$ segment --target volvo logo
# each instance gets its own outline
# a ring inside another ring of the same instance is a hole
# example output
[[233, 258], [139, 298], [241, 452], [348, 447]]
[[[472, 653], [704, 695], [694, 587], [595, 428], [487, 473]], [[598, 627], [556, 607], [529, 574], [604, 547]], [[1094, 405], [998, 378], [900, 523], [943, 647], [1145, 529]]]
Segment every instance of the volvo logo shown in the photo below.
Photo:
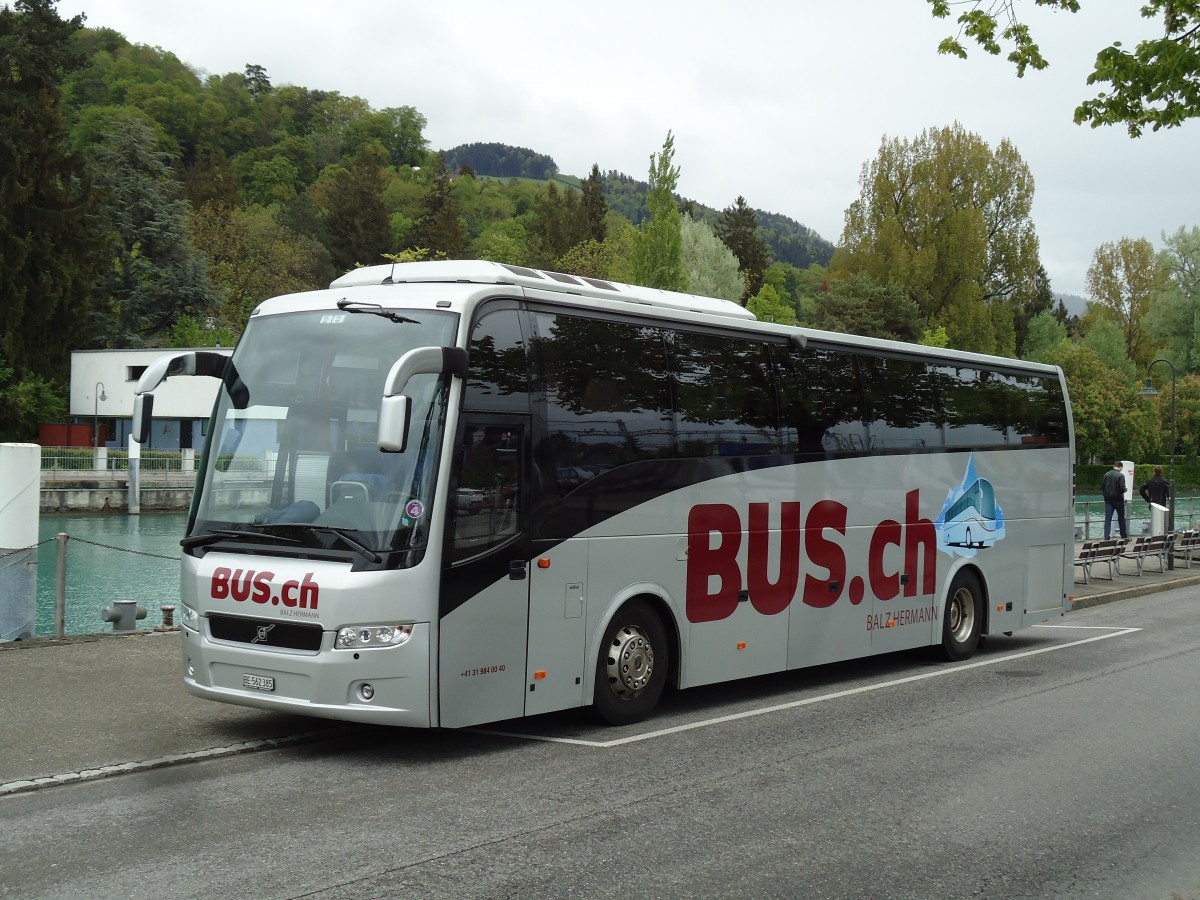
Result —
[[249, 642], [251, 643], [266, 643], [268, 640], [268, 636], [271, 630], [275, 627], [274, 623], [266, 625], [261, 625], [257, 626], [256, 637]]

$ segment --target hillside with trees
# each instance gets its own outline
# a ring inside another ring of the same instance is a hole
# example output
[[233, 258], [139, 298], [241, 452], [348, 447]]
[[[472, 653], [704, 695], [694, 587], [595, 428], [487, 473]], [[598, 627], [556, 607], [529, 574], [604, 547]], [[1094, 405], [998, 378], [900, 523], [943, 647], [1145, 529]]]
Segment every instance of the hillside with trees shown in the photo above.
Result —
[[[265, 67], [250, 63], [240, 72], [202, 75], [168, 50], [130, 43], [121, 33], [58, 16], [55, 0], [18, 0], [0, 9], [0, 240], [0, 439], [30, 440], [41, 422], [63, 417], [72, 349], [189, 346], [233, 343], [256, 304], [273, 295], [321, 287], [349, 268], [396, 258], [479, 258], [722, 297], [743, 304], [761, 319], [1045, 361], [1062, 366], [1074, 398], [1078, 457], [1166, 458], [1166, 359], [1177, 374], [1180, 453], [1199, 454], [1200, 355], [1200, 230], [1180, 227], [1157, 251], [1146, 238], [1115, 235], [1095, 251], [1085, 309], [1064, 307], [1043, 267], [1031, 214], [1035, 183], [1017, 148], [1004, 139], [993, 147], [955, 122], [911, 137], [883, 136], [877, 155], [866, 161], [837, 248], [797, 221], [734, 197], [719, 211], [677, 194], [688, 153], [669, 133], [643, 173], [631, 175], [593, 164], [589, 173], [561, 173], [551, 154], [484, 141], [438, 151], [425, 138], [426, 115], [410, 105], [375, 109], [368, 100], [313, 86], [275, 84]], [[1156, 401], [1139, 394], [1149, 367], [1161, 392]]]

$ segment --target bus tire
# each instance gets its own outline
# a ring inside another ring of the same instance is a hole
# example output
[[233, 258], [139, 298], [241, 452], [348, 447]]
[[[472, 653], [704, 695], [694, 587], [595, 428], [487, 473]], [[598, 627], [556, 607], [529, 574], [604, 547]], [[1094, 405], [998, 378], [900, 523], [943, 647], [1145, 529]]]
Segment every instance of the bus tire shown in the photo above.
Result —
[[950, 661], [962, 661], [968, 659], [975, 651], [980, 642], [983, 620], [983, 591], [979, 580], [972, 570], [961, 570], [953, 579], [947, 599], [943, 619], [942, 641], [939, 649], [941, 656]]
[[622, 606], [607, 627], [597, 660], [593, 701], [594, 711], [602, 721], [612, 725], [626, 725], [641, 721], [652, 713], [664, 689], [670, 662], [670, 650], [665, 629], [659, 616], [645, 600], [635, 599]]

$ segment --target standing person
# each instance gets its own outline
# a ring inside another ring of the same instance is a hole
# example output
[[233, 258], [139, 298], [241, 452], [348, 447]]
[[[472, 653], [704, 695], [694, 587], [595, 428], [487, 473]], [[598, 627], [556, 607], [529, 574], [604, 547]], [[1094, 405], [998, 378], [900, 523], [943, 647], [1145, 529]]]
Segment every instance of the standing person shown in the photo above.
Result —
[[1120, 461], [1114, 461], [1112, 469], [1105, 473], [1102, 480], [1102, 492], [1105, 504], [1104, 536], [1107, 541], [1111, 535], [1111, 522], [1114, 511], [1117, 517], [1119, 530], [1121, 538], [1127, 538], [1126, 524], [1124, 510], [1125, 482]]
[[1155, 466], [1153, 476], [1140, 487], [1139, 491], [1142, 498], [1148, 503], [1153, 503], [1164, 507], [1168, 505], [1168, 499], [1170, 495], [1170, 484], [1163, 476], [1162, 466]]

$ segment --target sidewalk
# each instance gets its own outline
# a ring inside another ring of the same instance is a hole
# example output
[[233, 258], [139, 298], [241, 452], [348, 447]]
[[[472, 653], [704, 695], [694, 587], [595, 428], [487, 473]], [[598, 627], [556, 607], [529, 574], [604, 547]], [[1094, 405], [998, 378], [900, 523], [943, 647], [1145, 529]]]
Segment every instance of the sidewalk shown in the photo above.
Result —
[[[177, 630], [159, 630], [124, 636], [100, 634], [58, 640], [44, 639], [0, 644], [0, 797], [43, 787], [311, 741], [361, 727], [334, 721], [281, 714], [201, 700], [185, 693], [182, 682], [181, 636]], [[1200, 584], [1200, 564], [1192, 568], [1093, 579], [1085, 586], [1077, 568], [1072, 610], [1178, 587]]]
[[187, 694], [183, 688], [181, 637], [177, 630], [146, 631], [131, 635], [100, 634], [58, 640], [40, 639], [0, 644], [0, 797], [40, 787], [165, 766], [193, 759], [214, 758], [310, 740], [347, 729], [345, 723], [276, 713], [202, 700]]

